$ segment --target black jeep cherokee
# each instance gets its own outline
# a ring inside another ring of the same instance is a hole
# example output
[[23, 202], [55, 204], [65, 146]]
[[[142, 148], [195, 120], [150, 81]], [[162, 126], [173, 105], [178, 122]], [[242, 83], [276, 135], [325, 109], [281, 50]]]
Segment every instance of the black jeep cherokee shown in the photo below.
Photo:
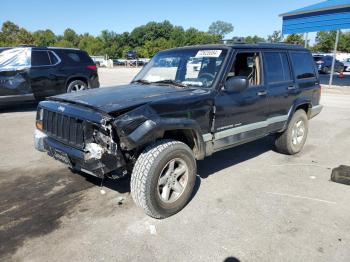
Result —
[[0, 105], [7, 105], [19, 101], [26, 101], [41, 100], [49, 96], [70, 92], [83, 90], [89, 88], [95, 88], [99, 87], [99, 83], [97, 71], [97, 67], [87, 53], [78, 49], [51, 47], [20, 46], [22, 47], [0, 49]]
[[164, 218], [174, 214], [183, 208], [190, 198], [195, 182], [196, 162], [216, 152], [272, 134], [276, 134], [276, 146], [279, 151], [286, 154], [295, 154], [301, 151], [305, 143], [308, 131], [308, 121], [323, 109], [319, 102], [321, 93], [317, 70], [311, 54], [308, 50], [298, 46], [278, 44], [264, 44], [250, 45], [240, 44], [238, 45], [205, 45], [172, 49], [160, 52], [141, 71], [129, 85], [85, 91], [78, 93], [56, 96], [40, 103], [38, 107], [36, 123], [35, 144], [38, 150], [47, 152], [51, 156], [73, 168], [99, 177], [108, 176], [116, 178], [126, 174], [131, 174], [131, 191], [134, 201], [149, 215], [156, 218]]

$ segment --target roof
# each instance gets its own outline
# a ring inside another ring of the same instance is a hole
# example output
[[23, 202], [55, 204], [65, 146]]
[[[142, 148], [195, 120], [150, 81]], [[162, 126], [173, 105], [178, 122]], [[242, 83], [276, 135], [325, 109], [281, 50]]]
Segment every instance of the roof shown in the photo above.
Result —
[[0, 47], [0, 49], [4, 49], [21, 48], [27, 48], [40, 49], [44, 50], [43, 49], [47, 50], [45, 49], [58, 50], [56, 49], [63, 50], [80, 50], [79, 48], [75, 48], [59, 47], [49, 47], [43, 46], [27, 45], [18, 45], [20, 46], [6, 47]]
[[204, 48], [211, 49], [262, 49], [287, 49], [296, 50], [294, 49], [301, 50], [308, 50], [303, 47], [299, 45], [283, 43], [260, 43], [254, 44], [238, 43], [236, 44], [211, 44], [197, 45], [187, 46], [176, 48], [172, 48], [164, 51], [172, 50], [187, 49], [191, 49], [195, 48], [206, 49]]
[[283, 20], [283, 25], [282, 34], [288, 34], [314, 32], [330, 30], [350, 29], [350, 0], [329, 0], [316, 4], [312, 5], [282, 14]]
[[350, 0], [328, 0], [326, 1], [308, 6], [298, 9], [281, 14], [280, 16], [284, 17], [287, 16], [291, 16], [316, 12], [329, 11], [344, 8], [350, 8]]

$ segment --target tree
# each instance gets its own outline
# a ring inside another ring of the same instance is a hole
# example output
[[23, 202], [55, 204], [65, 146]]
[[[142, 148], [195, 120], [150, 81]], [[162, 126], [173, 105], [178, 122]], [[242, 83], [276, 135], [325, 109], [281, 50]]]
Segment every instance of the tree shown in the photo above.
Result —
[[73, 29], [67, 28], [64, 32], [63, 36], [63, 40], [67, 42], [71, 43], [72, 46], [77, 46], [79, 42], [79, 38], [75, 31]]
[[271, 43], [274, 43], [281, 42], [283, 37], [282, 36], [282, 35], [281, 31], [275, 31], [272, 33], [273, 34], [268, 36], [268, 40], [267, 41]]
[[234, 28], [232, 24], [230, 23], [218, 20], [218, 21], [212, 23], [209, 27], [208, 33], [211, 34], [221, 36], [221, 38], [222, 38], [226, 35], [232, 32], [233, 32]]
[[40, 30], [36, 31], [32, 34], [34, 39], [34, 44], [38, 46], [53, 46], [57, 40], [56, 36], [51, 30], [47, 29], [45, 30]]
[[296, 44], [294, 43], [304, 46], [305, 42], [305, 41], [302, 34], [291, 34], [283, 41], [286, 43], [291, 43]]
[[260, 43], [265, 42], [267, 41], [263, 38], [256, 35], [252, 36], [248, 36], [244, 38], [244, 41], [247, 43], [252, 43], [250, 44], [256, 43]]
[[19, 26], [9, 21], [7, 21], [3, 23], [0, 34], [0, 43], [4, 46], [16, 46], [22, 44], [32, 44], [34, 40], [32, 36], [28, 31], [23, 28], [19, 28]]

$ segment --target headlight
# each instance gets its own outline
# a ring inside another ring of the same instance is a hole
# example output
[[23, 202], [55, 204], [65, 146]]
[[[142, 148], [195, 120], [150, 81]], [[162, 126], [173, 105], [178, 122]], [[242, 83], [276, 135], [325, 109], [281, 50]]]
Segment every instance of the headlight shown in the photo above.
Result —
[[43, 128], [43, 123], [44, 111], [41, 107], [37, 112], [36, 128], [42, 130]]

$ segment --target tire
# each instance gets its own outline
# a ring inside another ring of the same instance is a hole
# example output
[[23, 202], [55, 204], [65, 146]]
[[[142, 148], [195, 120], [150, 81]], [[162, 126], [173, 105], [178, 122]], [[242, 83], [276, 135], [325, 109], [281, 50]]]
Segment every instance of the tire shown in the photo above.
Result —
[[[196, 162], [192, 150], [185, 144], [181, 142], [172, 140], [160, 140], [146, 148], [139, 156], [133, 169], [131, 177], [131, 192], [133, 199], [137, 206], [143, 208], [146, 214], [154, 218], [160, 219], [168, 217], [175, 214], [184, 208], [188, 202], [192, 194], [196, 177]], [[175, 172], [168, 172], [172, 170]]]
[[294, 114], [292, 118], [288, 124], [287, 129], [282, 133], [277, 135], [277, 137], [275, 141], [275, 145], [278, 152], [285, 154], [292, 155], [299, 153], [302, 149], [306, 141], [307, 136], [308, 132], [308, 118], [305, 111], [299, 108]]
[[87, 83], [81, 80], [74, 80], [70, 82], [69, 83], [67, 87], [67, 93], [75, 92], [79, 91], [82, 91], [88, 89], [88, 87]]

